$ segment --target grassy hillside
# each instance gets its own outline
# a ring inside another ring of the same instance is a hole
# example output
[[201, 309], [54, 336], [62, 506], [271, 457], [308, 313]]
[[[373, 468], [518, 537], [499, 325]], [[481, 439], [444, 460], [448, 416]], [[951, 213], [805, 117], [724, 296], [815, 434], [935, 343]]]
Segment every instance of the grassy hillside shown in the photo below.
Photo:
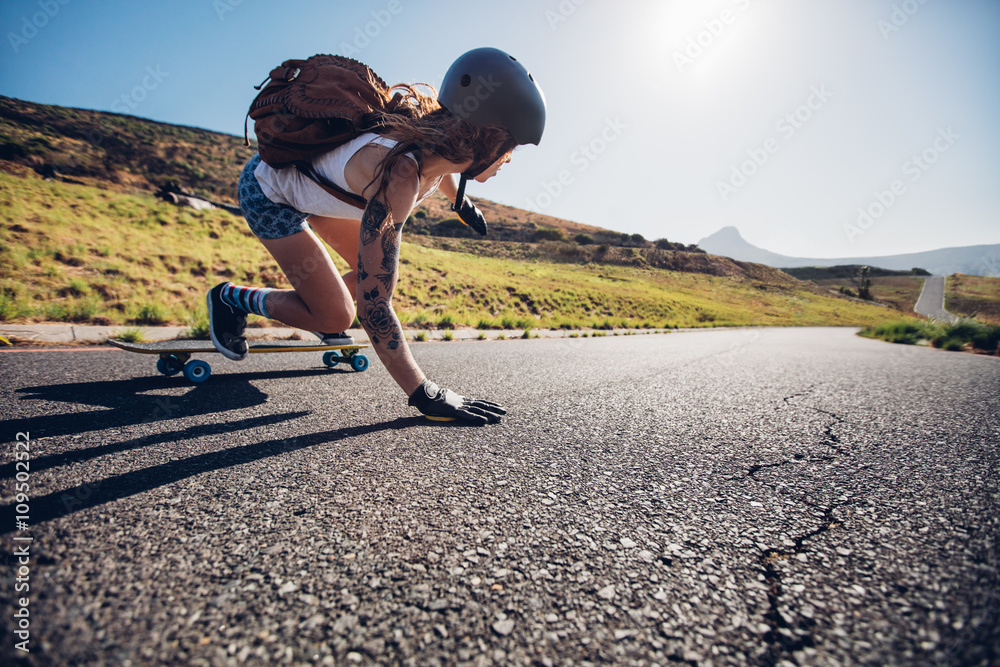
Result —
[[[221, 280], [272, 286], [287, 286], [279, 268], [247, 230], [243, 220], [224, 211], [182, 209], [158, 200], [151, 194], [170, 186], [231, 205], [241, 164], [254, 152], [240, 137], [121, 115], [30, 103], [0, 96], [0, 321], [64, 321], [101, 324], [186, 324], [203, 318], [203, 293]], [[400, 316], [412, 326], [540, 327], [705, 326], [740, 324], [877, 324], [894, 315], [888, 310], [835, 297], [827, 286], [802, 282], [776, 269], [705, 254], [695, 247], [619, 233], [476, 199], [492, 226], [489, 240], [481, 240], [457, 220], [443, 196], [436, 195], [423, 202], [407, 222], [397, 305]], [[876, 296], [909, 311], [913, 286], [901, 283], [882, 294], [879, 281], [910, 278], [876, 278]]]
[[[826, 280], [839, 280], [847, 282], [859, 276], [862, 265], [837, 265], [828, 267], [812, 266], [782, 269], [787, 273], [801, 280], [821, 281]], [[929, 272], [922, 269], [915, 269], [908, 271], [897, 271], [884, 269], [877, 267], [869, 267], [868, 278], [887, 277], [916, 276], [929, 276]]]
[[[170, 205], [147, 194], [130, 194], [87, 185], [40, 179], [31, 171], [9, 166], [0, 176], [0, 320], [9, 322], [60, 321], [106, 324], [187, 324], [204, 316], [204, 292], [220, 280], [271, 286], [287, 286], [276, 264], [251, 235], [242, 219], [222, 211], [195, 211]], [[685, 273], [653, 267], [641, 254], [617, 263], [601, 263], [598, 257], [552, 257], [545, 244], [526, 245], [436, 240], [406, 233], [401, 254], [402, 276], [396, 303], [401, 318], [413, 326], [529, 327], [781, 325], [868, 325], [898, 318], [898, 312], [833, 297], [768, 268], [719, 260], [718, 265], [733, 267], [730, 275]], [[512, 257], [514, 246], [526, 256]]]
[[128, 190], [155, 191], [170, 183], [217, 201], [235, 204], [235, 184], [241, 167], [256, 149], [244, 147], [243, 138], [200, 129], [167, 124], [124, 115], [37, 104], [0, 96], [0, 159], [38, 169], [47, 168], [67, 177], [85, 182], [99, 181]]
[[[975, 318], [987, 323], [1000, 324], [1000, 277], [986, 277], [958, 274], [948, 277], [946, 284], [946, 309], [950, 312], [965, 318]], [[886, 304], [903, 313], [912, 313], [923, 287], [924, 277], [898, 272], [903, 275], [886, 275], [871, 278], [871, 292], [877, 302]], [[857, 287], [849, 275], [841, 278], [815, 279], [811, 282], [834, 293], [844, 288], [856, 291]]]
[[[911, 276], [888, 276], [871, 278], [870, 291], [876, 302], [888, 305], [895, 309], [905, 313], [911, 313], [922, 289], [924, 278], [910, 275]], [[854, 292], [858, 287], [849, 279], [817, 279], [810, 282], [832, 293], [841, 293], [842, 288]]]
[[1000, 277], [987, 277], [956, 274], [947, 278], [946, 285], [945, 305], [949, 312], [966, 317], [975, 317], [985, 322], [1000, 325]]

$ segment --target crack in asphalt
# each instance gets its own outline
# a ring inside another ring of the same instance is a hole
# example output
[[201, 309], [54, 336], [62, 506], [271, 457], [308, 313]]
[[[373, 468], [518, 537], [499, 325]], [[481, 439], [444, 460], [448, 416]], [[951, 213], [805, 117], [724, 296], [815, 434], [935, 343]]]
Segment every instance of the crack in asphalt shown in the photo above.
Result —
[[[840, 525], [834, 513], [839, 508], [850, 503], [842, 502], [825, 507], [800, 499], [804, 505], [823, 511], [822, 524], [817, 528], [793, 539], [793, 545], [790, 549], [768, 548], [761, 553], [759, 560], [767, 587], [768, 609], [763, 618], [769, 629], [762, 638], [769, 649], [762, 658], [761, 664], [767, 667], [775, 667], [784, 653], [793, 653], [807, 647], [816, 646], [811, 631], [816, 622], [805, 617], [795, 628], [781, 613], [780, 608], [784, 593], [781, 573], [776, 563], [806, 552], [805, 545], [808, 541]], [[847, 420], [833, 412], [810, 406], [802, 406], [832, 418], [823, 428], [820, 444], [834, 450], [836, 456], [795, 454], [792, 458], [769, 464], [756, 464], [750, 467], [747, 476], [777, 492], [777, 487], [756, 477], [757, 472], [770, 468], [779, 468], [794, 462], [829, 462], [844, 454], [845, 450], [839, 436], [835, 433], [835, 429]], [[790, 400], [809, 395], [817, 385], [811, 385], [807, 389], [783, 398], [785, 406], [791, 406]], [[801, 633], [796, 636], [795, 629]]]
[[804, 390], [794, 394], [787, 396], [782, 399], [787, 406], [792, 399], [799, 398], [811, 394], [815, 389], [817, 385], [815, 384], [809, 386]]
[[807, 405], [811, 409], [822, 414], [829, 416], [835, 421], [826, 425], [824, 432], [824, 444], [831, 448], [839, 455], [843, 455], [844, 449], [838, 435], [833, 432], [834, 427], [838, 426], [844, 423], [845, 419], [834, 413]]
[[[794, 539], [794, 546], [789, 550], [770, 548], [761, 553], [760, 560], [766, 581], [769, 607], [764, 616], [766, 623], [770, 628], [764, 635], [764, 640], [770, 649], [765, 655], [761, 664], [767, 667], [774, 667], [784, 652], [794, 652], [806, 647], [816, 646], [810, 631], [816, 622], [807, 618], [799, 622], [797, 629], [805, 633], [797, 636], [793, 633], [796, 628], [780, 613], [780, 605], [783, 594], [781, 571], [775, 566], [779, 561], [786, 560], [806, 552], [804, 546], [806, 542], [840, 525], [833, 512], [847, 503], [840, 503], [824, 509], [823, 524], [818, 528]], [[814, 508], [819, 506], [806, 503]]]

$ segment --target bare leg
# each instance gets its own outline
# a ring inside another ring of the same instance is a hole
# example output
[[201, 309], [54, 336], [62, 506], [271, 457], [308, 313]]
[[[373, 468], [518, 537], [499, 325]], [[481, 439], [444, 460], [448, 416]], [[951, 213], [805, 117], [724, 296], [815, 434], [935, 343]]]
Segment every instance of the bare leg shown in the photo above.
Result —
[[358, 256], [358, 245], [360, 229], [360, 220], [356, 220], [315, 216], [311, 216], [308, 221], [318, 236], [324, 240], [335, 252], [347, 262], [351, 270], [343, 275], [343, 280], [347, 288], [356, 299], [356, 275]]
[[325, 247], [310, 229], [286, 237], [275, 239], [260, 239], [264, 246], [275, 259], [293, 286], [294, 290], [276, 290], [268, 294], [266, 306], [271, 317], [288, 325], [310, 331], [340, 332], [346, 330], [352, 323], [357, 312], [354, 303], [353, 276], [350, 290], [345, 284]]

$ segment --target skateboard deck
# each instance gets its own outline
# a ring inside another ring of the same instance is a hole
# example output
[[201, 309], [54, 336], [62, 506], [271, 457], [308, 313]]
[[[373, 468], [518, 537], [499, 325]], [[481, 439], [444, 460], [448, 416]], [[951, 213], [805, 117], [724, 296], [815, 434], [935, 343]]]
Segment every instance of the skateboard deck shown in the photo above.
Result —
[[[179, 340], [148, 342], [132, 342], [110, 339], [108, 343], [123, 350], [139, 354], [160, 355], [155, 368], [162, 374], [169, 376], [181, 373], [189, 380], [196, 383], [204, 382], [211, 374], [211, 366], [203, 360], [190, 360], [191, 355], [198, 353], [219, 353], [210, 341], [202, 340]], [[249, 350], [250, 354], [294, 352], [324, 352], [322, 359], [324, 364], [330, 368], [344, 363], [359, 372], [364, 371], [369, 365], [368, 358], [358, 350], [368, 348], [368, 344], [336, 345], [325, 345], [318, 341], [249, 341]]]

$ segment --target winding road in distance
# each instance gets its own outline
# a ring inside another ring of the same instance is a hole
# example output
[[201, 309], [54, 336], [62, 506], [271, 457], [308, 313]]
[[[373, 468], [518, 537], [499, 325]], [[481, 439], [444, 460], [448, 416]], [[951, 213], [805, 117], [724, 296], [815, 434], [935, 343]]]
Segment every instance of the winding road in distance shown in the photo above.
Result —
[[926, 317], [951, 323], [956, 322], [959, 318], [945, 310], [945, 296], [946, 276], [930, 276], [925, 278], [922, 290], [917, 302], [914, 307], [915, 312]]

